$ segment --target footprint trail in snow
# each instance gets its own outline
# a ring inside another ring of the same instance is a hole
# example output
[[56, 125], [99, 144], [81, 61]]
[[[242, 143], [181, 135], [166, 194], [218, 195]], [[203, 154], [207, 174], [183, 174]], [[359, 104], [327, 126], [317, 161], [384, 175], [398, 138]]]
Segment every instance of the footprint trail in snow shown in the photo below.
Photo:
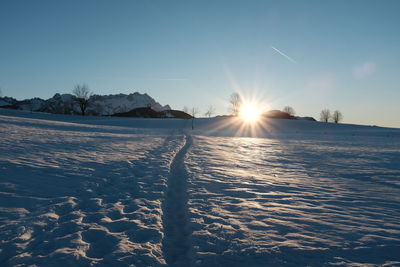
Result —
[[166, 261], [169, 265], [180, 266], [190, 266], [190, 245], [189, 241], [190, 231], [188, 227], [188, 215], [187, 204], [188, 200], [187, 187], [188, 173], [184, 161], [188, 150], [192, 143], [192, 139], [190, 135], [185, 135], [184, 144], [176, 154], [171, 163], [170, 170], [170, 174], [168, 178], [168, 184], [165, 201], [163, 207], [163, 221], [164, 231], [163, 250]]

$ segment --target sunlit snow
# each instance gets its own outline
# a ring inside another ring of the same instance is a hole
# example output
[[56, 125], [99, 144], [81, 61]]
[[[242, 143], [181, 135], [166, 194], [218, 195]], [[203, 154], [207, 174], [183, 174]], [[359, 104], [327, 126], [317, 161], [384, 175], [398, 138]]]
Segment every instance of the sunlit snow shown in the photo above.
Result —
[[39, 266], [86, 266], [91, 265], [134, 266], [302, 266], [341, 265], [356, 266], [365, 264], [378, 265], [400, 265], [400, 130], [385, 128], [349, 125], [339, 125], [302, 121], [269, 120], [255, 132], [240, 128], [237, 121], [230, 119], [196, 119], [193, 132], [189, 121], [173, 119], [169, 120], [67, 116], [0, 110], [0, 266], [34, 265]]

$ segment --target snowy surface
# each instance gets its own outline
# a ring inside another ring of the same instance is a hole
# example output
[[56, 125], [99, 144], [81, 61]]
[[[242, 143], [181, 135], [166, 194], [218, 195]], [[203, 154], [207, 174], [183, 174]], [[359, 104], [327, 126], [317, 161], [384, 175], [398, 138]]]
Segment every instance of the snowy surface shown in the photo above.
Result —
[[199, 119], [195, 121], [196, 129], [190, 131], [190, 121], [171, 119], [135, 119], [68, 116], [0, 110], [0, 266], [36, 265], [41, 266], [69, 265], [156, 266], [162, 265], [181, 266], [304, 266], [339, 265], [358, 266], [363, 264], [397, 266], [400, 261], [400, 129], [346, 125], [337, 125], [303, 121], [269, 120], [265, 128], [257, 130], [256, 139], [253, 130], [240, 129], [238, 122], [227, 119]]
[[339, 264], [350, 263], [368, 263], [381, 264], [391, 260], [399, 262], [400, 240], [400, 166], [399, 143], [376, 143], [354, 140], [318, 140], [288, 141], [254, 138], [223, 138], [197, 137], [188, 155], [188, 167], [190, 175], [189, 202], [190, 219], [194, 224], [191, 238], [195, 246], [196, 258], [199, 263], [207, 265], [223, 265], [240, 264], [262, 265], [266, 263], [277, 265], [319, 265], [323, 263]]

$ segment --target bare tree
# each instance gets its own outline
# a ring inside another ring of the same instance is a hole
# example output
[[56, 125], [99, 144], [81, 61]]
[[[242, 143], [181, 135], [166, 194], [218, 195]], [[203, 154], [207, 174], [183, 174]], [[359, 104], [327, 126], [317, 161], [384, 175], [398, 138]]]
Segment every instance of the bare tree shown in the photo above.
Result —
[[323, 109], [320, 113], [320, 121], [325, 122], [329, 122], [329, 121], [331, 118], [331, 114], [329, 109]]
[[192, 118], [192, 131], [194, 128], [194, 120], [197, 115], [199, 112], [198, 108], [193, 107], [190, 111]]
[[282, 111], [287, 113], [292, 116], [296, 115], [295, 114], [295, 111], [292, 107], [288, 106], [285, 106]]
[[229, 102], [230, 104], [229, 110], [234, 116], [238, 116], [240, 110], [241, 102], [242, 102], [241, 98], [239, 94], [235, 92], [236, 93], [231, 94]]
[[85, 112], [89, 104], [89, 100], [92, 94], [89, 89], [87, 85], [83, 84], [81, 85], [76, 85], [74, 89], [73, 90], [73, 94], [75, 95], [75, 99], [79, 106], [80, 107], [82, 116], [86, 115], [85, 114]]
[[335, 123], [340, 123], [338, 122], [342, 121], [343, 117], [342, 113], [338, 110], [335, 110], [333, 113], [332, 118]]
[[210, 105], [204, 115], [210, 118], [215, 112], [215, 108], [211, 105]]

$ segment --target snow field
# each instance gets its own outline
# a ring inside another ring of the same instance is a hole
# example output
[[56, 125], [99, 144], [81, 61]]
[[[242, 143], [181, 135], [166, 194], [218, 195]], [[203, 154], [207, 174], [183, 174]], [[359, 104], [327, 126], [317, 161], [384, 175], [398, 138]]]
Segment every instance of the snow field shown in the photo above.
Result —
[[94, 127], [65, 123], [40, 121], [1, 116], [0, 121], [0, 164], [1, 168], [0, 193], [0, 216], [1, 238], [0, 265], [36, 264], [41, 266], [102, 264], [125, 265], [131, 264], [142, 265], [155, 265], [166, 264], [162, 254], [162, 203], [170, 161], [181, 142], [182, 136], [169, 132], [153, 133], [121, 128], [113, 130], [109, 128], [102, 132]]
[[342, 265], [357, 266], [365, 264], [400, 265], [400, 183], [400, 143], [374, 142], [370, 140], [351, 138], [347, 141], [327, 140], [278, 140], [255, 138], [245, 138], [203, 137], [197, 136], [189, 153], [187, 163], [190, 178], [188, 187], [190, 198], [188, 205], [190, 219], [193, 230], [191, 235], [195, 252], [194, 264], [200, 266], [301, 266]]
[[0, 110], [0, 266], [36, 265], [41, 266], [106, 266], [289, 266], [395, 266], [400, 265], [400, 131], [395, 129], [280, 120], [272, 121], [260, 134], [266, 138], [244, 138], [239, 136], [252, 136], [252, 132], [240, 131], [231, 124], [220, 124], [221, 119], [197, 120], [197, 128], [190, 132], [190, 122], [179, 120], [158, 120], [65, 116]]

